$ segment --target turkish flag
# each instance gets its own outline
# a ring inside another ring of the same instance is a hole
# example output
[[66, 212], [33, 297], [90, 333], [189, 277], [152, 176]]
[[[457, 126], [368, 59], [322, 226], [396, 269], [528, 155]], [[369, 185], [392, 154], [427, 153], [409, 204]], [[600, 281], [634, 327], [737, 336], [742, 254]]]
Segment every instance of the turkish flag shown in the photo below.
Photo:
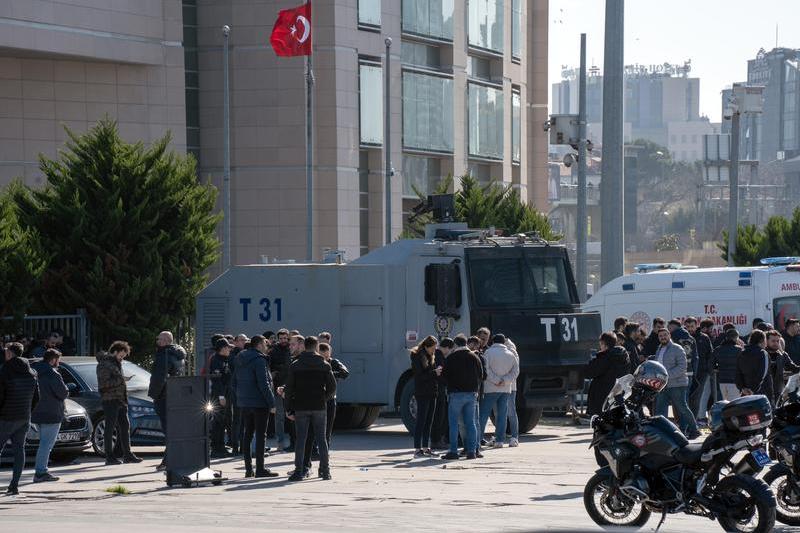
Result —
[[270, 42], [276, 54], [282, 57], [311, 55], [312, 51], [311, 4], [310, 2], [298, 7], [280, 11], [272, 31]]

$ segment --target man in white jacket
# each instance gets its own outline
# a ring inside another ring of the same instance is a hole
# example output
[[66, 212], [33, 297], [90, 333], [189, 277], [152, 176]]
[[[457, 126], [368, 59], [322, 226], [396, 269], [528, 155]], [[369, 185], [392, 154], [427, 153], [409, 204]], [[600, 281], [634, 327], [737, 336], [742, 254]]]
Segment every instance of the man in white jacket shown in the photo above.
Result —
[[[512, 382], [511, 392], [508, 398], [508, 415], [509, 431], [510, 435], [509, 444], [510, 447], [515, 447], [519, 446], [519, 422], [516, 407], [517, 385], [517, 377]], [[511, 339], [507, 337], [505, 345], [510, 349], [517, 360], [517, 364], [519, 364], [519, 356], [515, 345]]]
[[480, 428], [482, 437], [491, 412], [494, 408], [496, 425], [494, 448], [502, 448], [505, 440], [509, 398], [513, 384], [519, 375], [519, 363], [513, 352], [505, 345], [506, 339], [503, 334], [496, 334], [492, 339], [492, 344], [483, 355], [486, 360], [486, 371], [487, 375], [484, 385], [484, 396], [480, 403]]

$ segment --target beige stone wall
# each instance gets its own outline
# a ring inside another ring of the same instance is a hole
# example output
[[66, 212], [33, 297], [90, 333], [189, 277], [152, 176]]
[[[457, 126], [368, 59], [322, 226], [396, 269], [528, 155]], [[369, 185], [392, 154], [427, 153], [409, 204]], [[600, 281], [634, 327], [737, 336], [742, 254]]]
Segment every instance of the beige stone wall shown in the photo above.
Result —
[[171, 130], [174, 150], [185, 151], [185, 108], [181, 5], [181, 0], [60, 0], [9, 0], [0, 3], [0, 187], [16, 177], [23, 177], [28, 184], [41, 184], [37, 155], [53, 157], [67, 137], [64, 126], [80, 133], [106, 115], [118, 121], [121, 134], [126, 140], [150, 142]]

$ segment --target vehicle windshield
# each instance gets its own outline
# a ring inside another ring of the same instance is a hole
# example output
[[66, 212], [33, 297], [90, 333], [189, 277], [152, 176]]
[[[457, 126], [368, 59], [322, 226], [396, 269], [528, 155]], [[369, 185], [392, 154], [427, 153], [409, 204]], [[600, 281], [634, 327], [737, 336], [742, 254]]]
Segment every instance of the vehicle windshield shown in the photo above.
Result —
[[615, 398], [622, 395], [625, 400], [632, 394], [632, 386], [634, 382], [634, 377], [632, 374], [628, 374], [617, 379], [614, 385], [606, 398], [603, 409], [604, 411], [614, 403]]
[[[127, 389], [131, 391], [148, 390], [150, 379], [150, 373], [142, 368], [133, 363], [126, 361], [122, 361], [122, 372], [125, 377], [133, 376], [127, 383]], [[70, 366], [87, 384], [93, 390], [98, 390], [96, 371], [97, 363], [71, 363]]]
[[787, 319], [794, 318], [800, 318], [800, 296], [790, 296], [788, 297], [776, 298], [773, 302], [774, 324], [779, 331], [785, 331], [785, 324]]
[[541, 256], [537, 249], [522, 249], [522, 253], [511, 256], [489, 257], [476, 257], [470, 259], [470, 269], [471, 287], [477, 307], [553, 307], [570, 305], [572, 301], [563, 258]]

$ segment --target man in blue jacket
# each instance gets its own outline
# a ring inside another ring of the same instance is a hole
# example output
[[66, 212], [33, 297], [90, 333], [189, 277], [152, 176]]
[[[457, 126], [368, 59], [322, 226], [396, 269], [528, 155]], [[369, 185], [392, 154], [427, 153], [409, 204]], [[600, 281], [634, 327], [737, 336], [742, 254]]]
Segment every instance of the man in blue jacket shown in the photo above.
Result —
[[[265, 354], [267, 350], [267, 342], [265, 337], [256, 334], [251, 340], [251, 348], [238, 353], [232, 383], [236, 398], [237, 405], [241, 410], [241, 416], [244, 427], [244, 438], [241, 446], [244, 458], [246, 472], [245, 477], [274, 477], [278, 474], [264, 468], [265, 437], [267, 421], [270, 413], [275, 411], [275, 401], [272, 381], [268, 368], [268, 360]], [[255, 434], [256, 469], [254, 473], [252, 465], [251, 444]]]
[[58, 350], [50, 348], [45, 351], [43, 359], [31, 366], [37, 372], [39, 389], [39, 401], [31, 414], [31, 422], [38, 425], [39, 433], [39, 444], [36, 457], [34, 483], [56, 481], [60, 478], [49, 474], [48, 465], [50, 454], [55, 444], [65, 412], [65, 401], [69, 394], [68, 389], [57, 369], [59, 365], [61, 354]]

